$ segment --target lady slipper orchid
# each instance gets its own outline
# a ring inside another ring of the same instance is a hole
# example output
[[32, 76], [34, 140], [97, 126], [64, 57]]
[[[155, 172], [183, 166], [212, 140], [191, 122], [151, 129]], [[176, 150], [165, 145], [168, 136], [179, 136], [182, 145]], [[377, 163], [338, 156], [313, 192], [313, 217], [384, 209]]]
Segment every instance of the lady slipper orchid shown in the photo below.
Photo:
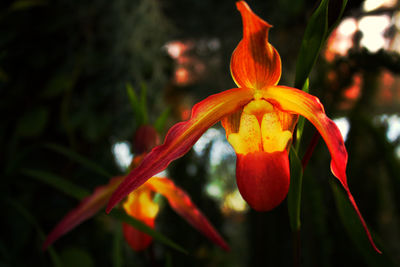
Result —
[[[151, 228], [155, 228], [155, 219], [159, 210], [159, 205], [153, 200], [154, 193], [158, 193], [166, 197], [170, 205], [177, 213], [191, 224], [195, 228], [201, 232], [213, 242], [225, 250], [229, 251], [229, 247], [207, 219], [197, 207], [193, 203], [188, 195], [181, 189], [174, 184], [170, 179], [157, 177], [153, 177], [136, 190], [129, 194], [127, 199], [124, 203], [123, 206], [127, 214], [143, 222]], [[138, 230], [127, 223], [123, 223], [123, 231], [125, 238], [133, 250], [138, 251], [146, 249], [152, 243], [152, 237]]]
[[[190, 224], [213, 242], [228, 251], [229, 247], [223, 239], [199, 209], [195, 205], [191, 200], [187, 193], [178, 187], [169, 178], [153, 177], [135, 191], [129, 194], [123, 205], [123, 207], [127, 214], [144, 223], [151, 228], [155, 228], [155, 220], [159, 210], [159, 205], [153, 200], [156, 192], [166, 197], [171, 207]], [[109, 200], [112, 193], [125, 178], [124, 176], [112, 178], [108, 185], [97, 187], [93, 194], [87, 197], [74, 209], [67, 214], [56, 226], [47, 237], [43, 245], [44, 250], [51, 244], [63, 235], [67, 233], [80, 224], [93, 216], [106, 205]], [[123, 233], [127, 242], [134, 251], [141, 251], [147, 248], [152, 242], [152, 237], [128, 224], [123, 222]], [[137, 162], [142, 157], [135, 157], [132, 162], [133, 168]]]
[[243, 28], [243, 37], [232, 55], [230, 66], [232, 76], [238, 87], [210, 96], [193, 107], [191, 117], [188, 121], [176, 124], [168, 132], [163, 144], [154, 148], [143, 160], [141, 164], [130, 173], [113, 194], [107, 208], [108, 212], [129, 193], [137, 188], [151, 177], [166, 168], [170, 162], [184, 155], [195, 143], [205, 131], [220, 120], [225, 129], [227, 138], [237, 154], [236, 171], [237, 184], [241, 194], [251, 207], [259, 211], [267, 211], [273, 209], [283, 201], [288, 193], [290, 178], [288, 152], [292, 139], [292, 135], [299, 115], [304, 116], [314, 125], [323, 138], [331, 154], [331, 171], [343, 186], [359, 218], [374, 249], [379, 252], [374, 243], [363, 218], [348, 187], [346, 175], [347, 155], [343, 139], [338, 128], [333, 121], [328, 118], [319, 99], [298, 89], [277, 85], [281, 75], [281, 61], [278, 52], [268, 41], [268, 33], [271, 25], [255, 15], [244, 1], [238, 1], [236, 5], [242, 16]]

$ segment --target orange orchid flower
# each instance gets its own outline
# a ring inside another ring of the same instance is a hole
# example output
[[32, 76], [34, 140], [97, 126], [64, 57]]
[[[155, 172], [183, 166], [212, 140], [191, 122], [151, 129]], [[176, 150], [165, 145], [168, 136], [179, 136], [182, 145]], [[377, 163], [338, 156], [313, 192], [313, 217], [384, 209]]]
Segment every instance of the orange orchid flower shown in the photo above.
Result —
[[[191, 224], [195, 228], [201, 232], [216, 244], [225, 250], [229, 250], [228, 246], [207, 219], [193, 203], [188, 195], [181, 189], [174, 184], [170, 179], [157, 177], [153, 177], [136, 190], [130, 193], [123, 206], [127, 214], [143, 222], [151, 228], [155, 228], [155, 219], [159, 210], [159, 205], [153, 201], [154, 193], [158, 193], [166, 197], [170, 205], [174, 210]], [[146, 249], [152, 243], [152, 237], [128, 224], [123, 222], [123, 232], [126, 240], [133, 250], [138, 251]]]
[[[158, 193], [166, 197], [171, 207], [195, 228], [220, 247], [228, 251], [229, 247], [226, 243], [203, 214], [193, 203], [187, 193], [178, 187], [168, 178], [153, 177], [135, 191], [129, 194], [123, 206], [127, 214], [144, 223], [151, 228], [155, 228], [155, 220], [159, 210], [159, 206], [153, 199], [154, 193]], [[96, 188], [93, 194], [87, 197], [74, 209], [67, 214], [55, 227], [48, 236], [43, 245], [44, 250], [55, 241], [67, 233], [80, 224], [93, 216], [106, 205], [112, 193], [123, 180], [125, 177], [113, 177], [107, 185]], [[123, 233], [127, 242], [134, 251], [141, 251], [147, 248], [152, 242], [152, 237], [128, 224], [123, 222]]]
[[379, 252], [372, 239], [365, 222], [355, 202], [347, 184], [346, 169], [348, 155], [340, 131], [334, 122], [327, 117], [319, 99], [295, 88], [277, 85], [281, 75], [281, 61], [278, 52], [268, 41], [268, 33], [271, 26], [252, 12], [246, 2], [239, 0], [236, 4], [241, 14], [243, 23], [243, 38], [232, 55], [230, 66], [232, 76], [238, 87], [210, 96], [193, 107], [191, 117], [188, 121], [178, 123], [169, 130], [163, 144], [154, 148], [143, 160], [141, 164], [131, 172], [113, 194], [107, 208], [108, 212], [121, 200], [155, 174], [165, 169], [170, 162], [182, 156], [190, 149], [206, 130], [220, 120], [225, 129], [227, 138], [237, 154], [236, 171], [237, 184], [241, 194], [251, 207], [259, 211], [268, 211], [280, 204], [287, 196], [290, 180], [288, 153], [291, 144], [293, 132], [299, 115], [304, 116], [314, 125], [323, 138], [331, 154], [331, 171], [343, 186], [359, 218], [374, 249]]

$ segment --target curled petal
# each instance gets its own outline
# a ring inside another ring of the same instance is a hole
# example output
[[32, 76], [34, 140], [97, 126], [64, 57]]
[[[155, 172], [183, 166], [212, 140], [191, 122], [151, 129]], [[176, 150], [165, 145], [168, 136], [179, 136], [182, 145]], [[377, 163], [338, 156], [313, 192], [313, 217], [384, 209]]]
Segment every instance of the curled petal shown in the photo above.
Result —
[[350, 191], [347, 183], [346, 168], [348, 156], [347, 153], [342, 136], [336, 124], [326, 116], [324, 109], [318, 98], [315, 97], [295, 88], [280, 86], [275, 86], [263, 91], [263, 98], [267, 99], [276, 104], [277, 107], [284, 111], [301, 115], [308, 119], [317, 129], [323, 138], [331, 154], [331, 168], [332, 172], [342, 185], [346, 191], [351, 202], [365, 230], [370, 242], [376, 251], [380, 253], [379, 249], [375, 245], [369, 231], [363, 218]]
[[346, 189], [347, 187], [346, 168], [348, 156], [341, 133], [335, 123], [326, 116], [324, 109], [318, 98], [315, 97], [300, 90], [293, 88], [281, 86], [275, 86], [263, 92], [263, 97], [270, 100], [275, 103], [278, 107], [284, 111], [301, 115], [308, 119], [318, 130], [325, 141], [331, 154], [332, 159], [331, 164], [331, 168], [333, 173], [339, 180]]
[[290, 177], [290, 173], [288, 155], [286, 150], [279, 152], [268, 153], [263, 151], [250, 153], [245, 155], [237, 154], [236, 173], [237, 184], [241, 194], [248, 204], [254, 209], [258, 211], [267, 211], [271, 210], [280, 204], [286, 197], [289, 189]]
[[182, 156], [189, 151], [189, 150], [206, 130], [224, 117], [234, 112], [239, 109], [252, 99], [252, 94], [250, 90], [241, 88], [232, 89], [213, 95], [198, 103], [193, 107], [191, 117], [188, 121], [179, 123], [173, 126], [168, 132], [163, 144], [154, 148], [143, 160], [139, 166], [130, 172], [126, 178], [113, 194], [107, 207], [107, 213], [120, 201], [132, 191], [145, 182], [151, 177], [163, 170], [168, 166], [170, 162]]
[[279, 54], [276, 50], [268, 41], [268, 31], [272, 26], [254, 14], [247, 4], [243, 1], [238, 1], [236, 5], [242, 16], [243, 26], [243, 38], [233, 53], [231, 59], [231, 64], [230, 66], [233, 79], [239, 87], [244, 87], [256, 89], [261, 89], [271, 85], [276, 85], [280, 79], [281, 73], [281, 62]]
[[228, 251], [229, 247], [223, 239], [208, 220], [203, 214], [196, 206], [191, 200], [187, 193], [178, 187], [170, 180], [165, 178], [161, 178], [153, 177], [145, 184], [152, 188], [156, 192], [157, 192], [166, 197], [171, 207], [191, 225], [198, 230], [213, 242], [218, 245], [225, 250]]
[[112, 193], [122, 181], [124, 177], [115, 177], [110, 180], [108, 185], [98, 187], [94, 190], [93, 194], [83, 199], [81, 203], [74, 209], [69, 212], [55, 227], [50, 233], [47, 237], [42, 247], [44, 250], [55, 241], [78, 225], [80, 224], [94, 215], [101, 209], [106, 205]]

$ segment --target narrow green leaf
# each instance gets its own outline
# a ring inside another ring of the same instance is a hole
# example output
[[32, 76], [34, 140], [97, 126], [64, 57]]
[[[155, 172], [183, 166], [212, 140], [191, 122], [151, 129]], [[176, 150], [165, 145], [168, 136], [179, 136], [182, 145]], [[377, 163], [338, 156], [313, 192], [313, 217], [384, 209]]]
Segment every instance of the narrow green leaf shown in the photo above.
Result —
[[[300, 116], [296, 127], [296, 140], [295, 149], [296, 153], [299, 153], [300, 146], [304, 129], [305, 122], [305, 118], [302, 116]], [[308, 93], [309, 89], [309, 79], [307, 78], [302, 88], [302, 90]]]
[[48, 120], [49, 114], [48, 110], [44, 107], [40, 106], [26, 113], [18, 120], [16, 128], [16, 135], [24, 137], [35, 137], [40, 135], [43, 131], [44, 130]]
[[[8, 202], [11, 207], [12, 208], [18, 212], [22, 217], [34, 227], [42, 242], [44, 242], [45, 238], [45, 235], [43, 231], [36, 220], [34, 216], [30, 213], [28, 209], [27, 209], [15, 200], [11, 199], [7, 199], [6, 201]], [[61, 267], [64, 265], [62, 265], [58, 255], [57, 254], [54, 249], [50, 246], [48, 249], [53, 266], [57, 267]]]
[[13, 2], [9, 9], [13, 11], [28, 9], [33, 7], [45, 5], [47, 4], [47, 1], [37, 0], [21, 0]]
[[189, 253], [182, 247], [178, 245], [165, 236], [149, 227], [140, 221], [135, 219], [131, 217], [121, 210], [114, 208], [110, 213], [109, 215], [114, 218], [131, 225], [137, 229], [151, 236], [156, 240], [161, 242], [166, 245], [182, 253], [187, 254]]
[[121, 246], [123, 239], [122, 229], [122, 225], [118, 223], [114, 232], [113, 248], [112, 252], [113, 264], [114, 267], [122, 267], [123, 265], [123, 259], [122, 246]]
[[86, 249], [75, 247], [69, 247], [65, 249], [60, 253], [60, 257], [62, 258], [63, 263], [67, 266], [91, 267], [95, 266], [93, 258], [88, 252]]
[[346, 7], [348, 0], [342, 0], [342, 4], [341, 9], [338, 16], [337, 20], [331, 25], [328, 31], [328, 36], [334, 29], [339, 23], [342, 17]]
[[55, 174], [46, 171], [30, 169], [22, 169], [21, 173], [53, 187], [58, 190], [70, 196], [80, 200], [89, 195], [90, 192], [82, 188]]
[[143, 124], [147, 124], [148, 122], [147, 102], [147, 87], [145, 83], [143, 82], [141, 85], [141, 95], [140, 104], [142, 116], [142, 122]]
[[134, 90], [130, 84], [128, 82], [126, 85], [126, 89], [129, 99], [132, 108], [136, 119], [137, 125], [142, 125], [143, 123], [142, 108], [139, 100]]
[[344, 11], [347, 4], [347, 0], [342, 1], [341, 9], [337, 18], [335, 22], [329, 27], [328, 22], [328, 10], [329, 0], [322, 0], [319, 6], [313, 14], [310, 19], [305, 31], [300, 49], [299, 55], [296, 66], [295, 87], [298, 88], [302, 88], [304, 85], [316, 61], [321, 50], [324, 45], [326, 40], [330, 33], [336, 26], [339, 23]]
[[154, 124], [154, 127], [158, 133], [161, 133], [163, 130], [165, 126], [167, 120], [170, 113], [170, 108], [168, 108], [163, 111], [163, 112], [157, 119]]
[[108, 178], [112, 177], [113, 175], [109, 172], [96, 163], [80, 155], [72, 150], [62, 146], [55, 144], [46, 144], [45, 147], [56, 152], [61, 154], [78, 163], [90, 170], [91, 170], [98, 174]]
[[301, 226], [301, 221], [300, 217], [301, 211], [301, 197], [302, 187], [303, 171], [301, 161], [298, 156], [292, 145], [290, 152], [290, 165], [291, 179], [289, 191], [287, 200], [288, 202], [288, 211], [290, 223], [291, 228], [293, 232], [299, 231]]
[[302, 88], [311, 71], [311, 70], [315, 63], [322, 47], [326, 39], [328, 30], [328, 6], [329, 0], [322, 0], [319, 6], [316, 10], [312, 15], [307, 26], [305, 31], [300, 49], [299, 55], [296, 66], [295, 85], [296, 88]]
[[375, 252], [370, 244], [363, 227], [357, 215], [349, 201], [347, 196], [344, 192], [342, 188], [334, 181], [330, 181], [331, 186], [334, 196], [336, 205], [339, 215], [341, 221], [347, 232], [347, 233], [368, 266], [394, 266], [393, 262], [385, 255], [384, 251], [382, 255]]

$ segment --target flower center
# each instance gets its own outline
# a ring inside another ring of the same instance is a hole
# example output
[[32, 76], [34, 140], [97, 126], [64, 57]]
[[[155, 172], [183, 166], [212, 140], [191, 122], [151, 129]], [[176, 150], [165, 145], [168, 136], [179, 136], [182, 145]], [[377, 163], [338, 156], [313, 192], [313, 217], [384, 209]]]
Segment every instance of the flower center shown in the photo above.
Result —
[[229, 142], [238, 154], [246, 154], [259, 151], [262, 151], [270, 153], [285, 150], [290, 139], [291, 139], [292, 135], [290, 131], [282, 129], [282, 123], [279, 117], [279, 113], [270, 103], [263, 99], [256, 99], [247, 104], [244, 108], [240, 118], [239, 132], [229, 134], [228, 139]]

